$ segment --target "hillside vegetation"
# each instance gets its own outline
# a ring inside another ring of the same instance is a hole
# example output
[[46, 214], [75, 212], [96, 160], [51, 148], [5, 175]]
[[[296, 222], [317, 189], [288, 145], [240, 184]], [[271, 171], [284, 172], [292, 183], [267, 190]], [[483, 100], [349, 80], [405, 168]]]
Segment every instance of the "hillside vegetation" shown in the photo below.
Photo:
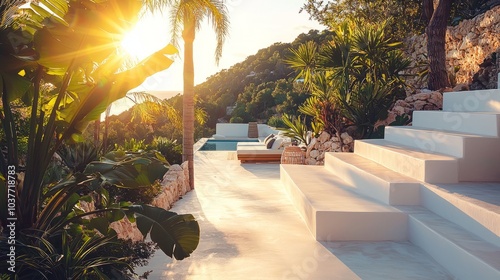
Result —
[[[196, 86], [196, 93], [198, 97], [198, 103], [208, 114], [207, 126], [213, 128], [219, 119], [223, 119], [227, 121], [244, 122], [259, 120], [265, 123], [272, 115], [290, 112], [296, 112], [297, 108], [306, 98], [306, 93], [294, 82], [295, 76], [294, 72], [284, 61], [290, 54], [290, 50], [308, 41], [314, 41], [321, 44], [331, 36], [331, 32], [312, 30], [305, 34], [300, 34], [292, 43], [276, 43], [266, 48], [260, 50], [254, 55], [249, 56], [243, 61], [210, 77], [203, 83]], [[230, 106], [236, 106], [232, 114], [227, 115], [225, 109]]]

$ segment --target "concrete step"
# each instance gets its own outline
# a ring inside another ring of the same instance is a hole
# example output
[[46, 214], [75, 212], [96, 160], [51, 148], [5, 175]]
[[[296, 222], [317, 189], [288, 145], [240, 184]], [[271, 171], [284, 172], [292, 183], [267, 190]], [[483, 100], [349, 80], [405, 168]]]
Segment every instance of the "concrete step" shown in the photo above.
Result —
[[500, 279], [500, 247], [494, 245], [485, 241], [470, 233], [463, 228], [446, 220], [431, 212], [421, 207], [401, 206], [400, 209], [406, 211], [409, 215], [408, 225], [410, 242], [420, 247], [430, 255], [441, 265], [445, 268], [458, 279], [478, 279], [487, 280]]
[[380, 280], [395, 279], [400, 280], [449, 279], [455, 279], [447, 270], [440, 265], [428, 254], [420, 248], [408, 241], [402, 242], [387, 241], [385, 242], [321, 242], [330, 252], [347, 266], [362, 279], [376, 279]]
[[281, 165], [280, 170], [281, 180], [291, 200], [306, 223], [314, 237], [319, 241], [399, 241], [407, 239], [407, 218], [406, 214], [392, 207], [376, 201], [373, 199], [354, 192], [340, 179], [332, 174], [322, 166], [286, 165]]
[[454, 112], [495, 112], [500, 113], [500, 89], [489, 89], [487, 90], [464, 91], [458, 92], [448, 92], [444, 93], [443, 106], [443, 111]]
[[373, 139], [369, 140], [356, 140], [354, 148], [355, 154], [362, 156], [395, 171], [412, 178], [420, 181], [432, 183], [454, 183], [458, 182], [458, 162], [457, 158], [439, 154], [433, 154], [419, 151], [409, 146], [406, 146], [385, 140], [381, 139]]
[[429, 129], [433, 129], [453, 132], [498, 137], [500, 136], [500, 114], [496, 113], [463, 112], [430, 111], [414, 111], [412, 122], [413, 126]]
[[492, 183], [468, 182], [467, 183], [451, 184], [439, 184], [435, 185], [429, 184], [423, 184], [421, 191], [421, 202], [422, 206], [466, 229], [485, 240], [500, 247], [500, 183]]
[[459, 158], [459, 181], [500, 181], [500, 172], [498, 172], [500, 165], [500, 138], [488, 136], [483, 136], [475, 134], [467, 134], [427, 129], [411, 126], [402, 126], [398, 127], [385, 127], [385, 140], [406, 145], [424, 152], [436, 153], [437, 152]]
[[325, 158], [325, 167], [334, 175], [342, 179], [352, 188], [357, 192], [368, 196], [389, 205], [419, 205], [420, 201], [420, 182], [389, 169], [368, 159], [353, 153], [326, 153]]
[[[387, 126], [385, 129], [384, 139], [393, 142], [406, 145], [424, 152], [436, 153], [437, 152], [459, 158], [464, 157], [466, 142], [473, 142], [475, 145], [480, 139], [484, 139], [480, 135], [474, 134], [467, 134], [429, 129], [413, 126]], [[487, 139], [497, 139], [499, 138], [487, 137]]]

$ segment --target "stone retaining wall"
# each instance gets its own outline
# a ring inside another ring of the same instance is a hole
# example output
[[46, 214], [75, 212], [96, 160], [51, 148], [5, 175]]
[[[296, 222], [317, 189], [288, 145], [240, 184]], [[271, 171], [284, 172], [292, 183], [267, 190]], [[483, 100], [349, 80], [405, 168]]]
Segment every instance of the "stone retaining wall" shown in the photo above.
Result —
[[[409, 95], [403, 100], [397, 100], [392, 108], [388, 112], [388, 117], [384, 120], [378, 121], [375, 125], [375, 129], [379, 129], [380, 126], [386, 126], [391, 124], [396, 121], [397, 116], [407, 117], [411, 123], [412, 112], [416, 110], [442, 110], [443, 102], [443, 92], [448, 91], [453, 91], [450, 89], [446, 89], [442, 92], [438, 91], [432, 91], [423, 89], [425, 90], [418, 90], [414, 93]], [[463, 89], [456, 88], [452, 90], [454, 91], [459, 91]], [[403, 124], [397, 124], [400, 125], [405, 125]]]
[[325, 152], [352, 152], [354, 147], [354, 139], [345, 132], [340, 135], [340, 138], [333, 134], [333, 136], [326, 132], [322, 132], [320, 136], [316, 138], [313, 138], [307, 148], [306, 152], [305, 165], [324, 165]]
[[[169, 210], [173, 205], [177, 201], [185, 194], [190, 191], [188, 167], [187, 161], [180, 165], [172, 165], [164, 176], [162, 182], [162, 192], [157, 196], [156, 196], [151, 204], [154, 206]], [[135, 223], [131, 223], [125, 216], [125, 218], [110, 225], [117, 233], [118, 238], [122, 239], [126, 239], [134, 241], [139, 241], [143, 240], [143, 236], [138, 229]]]
[[[492, 53], [500, 51], [500, 5], [472, 19], [463, 21], [458, 25], [453, 27], [449, 27], [446, 36], [447, 65], [449, 73], [453, 73], [455, 68], [458, 68], [454, 79], [456, 84], [470, 84], [475, 73], [480, 69], [479, 66]], [[405, 51], [412, 60], [412, 67], [421, 62], [427, 61], [427, 38], [425, 34], [410, 37], [405, 43], [407, 47]], [[420, 81], [416, 78], [412, 78], [407, 81], [416, 88], [422, 88], [426, 86], [426, 81]], [[420, 70], [415, 69], [409, 72], [414, 74]]]

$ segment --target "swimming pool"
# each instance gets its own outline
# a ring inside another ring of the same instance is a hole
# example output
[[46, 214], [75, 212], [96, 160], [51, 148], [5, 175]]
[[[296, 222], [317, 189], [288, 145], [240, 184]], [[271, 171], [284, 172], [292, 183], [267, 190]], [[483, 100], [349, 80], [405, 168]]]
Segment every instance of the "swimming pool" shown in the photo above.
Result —
[[206, 143], [198, 150], [203, 151], [236, 151], [238, 142], [258, 142], [260, 141], [256, 139], [254, 140], [218, 140], [208, 139]]

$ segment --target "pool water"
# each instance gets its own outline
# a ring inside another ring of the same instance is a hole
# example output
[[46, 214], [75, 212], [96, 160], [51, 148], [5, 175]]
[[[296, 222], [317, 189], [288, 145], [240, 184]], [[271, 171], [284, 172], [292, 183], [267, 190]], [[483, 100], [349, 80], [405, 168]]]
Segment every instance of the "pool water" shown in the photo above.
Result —
[[237, 149], [237, 143], [240, 142], [260, 142], [256, 139], [254, 140], [214, 140], [210, 139], [198, 150], [203, 151], [236, 151]]

